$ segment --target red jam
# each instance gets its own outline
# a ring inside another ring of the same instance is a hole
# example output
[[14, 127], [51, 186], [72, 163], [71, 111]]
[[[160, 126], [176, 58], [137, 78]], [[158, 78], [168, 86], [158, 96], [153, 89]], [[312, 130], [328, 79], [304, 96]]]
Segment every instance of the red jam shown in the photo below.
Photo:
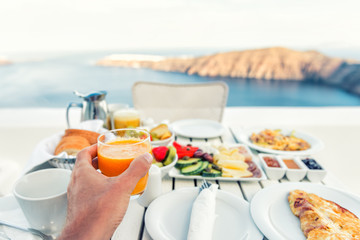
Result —
[[263, 159], [266, 163], [268, 167], [275, 167], [280, 168], [280, 164], [279, 163], [275, 158], [269, 157], [263, 157]]

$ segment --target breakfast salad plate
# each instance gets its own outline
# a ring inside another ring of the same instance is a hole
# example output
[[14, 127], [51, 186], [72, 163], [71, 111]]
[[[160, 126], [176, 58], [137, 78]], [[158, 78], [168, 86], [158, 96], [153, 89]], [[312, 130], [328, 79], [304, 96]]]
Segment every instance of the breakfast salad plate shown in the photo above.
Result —
[[[198, 149], [192, 158], [185, 159], [179, 159], [175, 167], [170, 170], [169, 175], [170, 177], [182, 179], [190, 179], [232, 181], [259, 181], [268, 179], [260, 166], [257, 158], [255, 158], [250, 149], [244, 144], [216, 145], [212, 145], [208, 144], [198, 144], [191, 147], [199, 148]], [[199, 156], [198, 157], [198, 151], [208, 155], [206, 158], [205, 155]], [[207, 157], [209, 157], [213, 160], [208, 161]]]
[[[161, 196], [152, 202], [146, 212], [145, 219], [145, 225], [147, 230], [152, 238], [158, 240], [186, 240], [188, 232], [191, 214], [192, 206], [199, 192], [199, 188], [182, 188]], [[263, 236], [256, 227], [250, 215], [249, 207], [249, 203], [243, 199], [225, 191], [217, 190], [215, 214], [217, 215], [213, 229], [213, 239], [216, 240], [239, 240], [243, 239], [260, 240]]]
[[213, 138], [221, 136], [224, 133], [225, 129], [223, 125], [218, 122], [210, 120], [202, 119], [184, 119], [186, 120], [181, 120], [174, 122], [171, 126], [175, 133], [182, 136], [190, 138]]
[[[319, 139], [309, 134], [299, 131], [293, 129], [256, 127], [257, 128], [251, 128], [239, 130], [233, 129], [234, 134], [237, 140], [247, 145], [251, 148], [259, 151], [269, 153], [283, 155], [295, 155], [299, 156], [304, 155], [311, 155], [320, 151], [324, 148], [323, 142]], [[285, 136], [285, 140], [278, 141], [274, 143], [273, 139], [284, 139]], [[282, 135], [279, 137], [274, 135], [278, 135]], [[266, 137], [262, 137], [266, 135]]]
[[309, 193], [313, 193], [323, 198], [334, 202], [347, 209], [357, 216], [360, 217], [360, 197], [337, 189], [318, 184], [304, 183], [282, 183], [265, 188], [256, 193], [251, 202], [250, 207], [252, 217], [254, 221], [263, 234], [269, 239], [285, 240], [290, 239], [305, 240], [306, 238], [301, 230], [299, 218], [294, 215], [289, 207], [288, 196], [290, 191], [298, 189]]

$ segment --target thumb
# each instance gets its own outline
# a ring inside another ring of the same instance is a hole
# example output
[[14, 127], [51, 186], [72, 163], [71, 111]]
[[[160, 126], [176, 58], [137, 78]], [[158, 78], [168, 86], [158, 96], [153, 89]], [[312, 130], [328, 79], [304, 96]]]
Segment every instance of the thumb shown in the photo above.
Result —
[[153, 158], [151, 154], [150, 153], [146, 153], [137, 157], [132, 161], [127, 170], [120, 175], [120, 176], [116, 177], [119, 181], [121, 178], [121, 185], [126, 184], [127, 189], [131, 190], [130, 193], [131, 193], [140, 179], [145, 176], [145, 175], [149, 170], [151, 166]]

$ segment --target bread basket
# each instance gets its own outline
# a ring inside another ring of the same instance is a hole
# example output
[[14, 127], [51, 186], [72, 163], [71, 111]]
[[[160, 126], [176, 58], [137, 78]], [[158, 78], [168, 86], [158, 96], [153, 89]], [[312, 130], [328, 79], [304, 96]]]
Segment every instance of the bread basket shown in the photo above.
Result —
[[53, 158], [48, 161], [51, 166], [58, 168], [68, 169], [72, 170], [73, 169], [75, 164], [76, 158], [55, 158], [57, 157]]

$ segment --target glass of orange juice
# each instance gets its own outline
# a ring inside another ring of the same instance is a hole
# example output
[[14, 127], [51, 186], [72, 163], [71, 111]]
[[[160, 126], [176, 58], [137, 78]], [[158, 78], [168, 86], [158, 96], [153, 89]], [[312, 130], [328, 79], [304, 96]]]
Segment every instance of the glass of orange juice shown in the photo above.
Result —
[[[103, 174], [110, 177], [117, 176], [124, 172], [129, 166], [132, 161], [138, 156], [147, 152], [151, 153], [150, 134], [144, 130], [126, 128], [128, 129], [117, 129], [106, 132], [98, 137], [98, 167]], [[148, 176], [148, 172], [144, 177], [140, 179], [131, 195], [140, 195], [144, 191], [147, 184]]]
[[113, 117], [114, 129], [129, 128], [135, 128], [140, 126], [140, 116], [139, 112], [133, 109], [124, 109], [114, 112]]

